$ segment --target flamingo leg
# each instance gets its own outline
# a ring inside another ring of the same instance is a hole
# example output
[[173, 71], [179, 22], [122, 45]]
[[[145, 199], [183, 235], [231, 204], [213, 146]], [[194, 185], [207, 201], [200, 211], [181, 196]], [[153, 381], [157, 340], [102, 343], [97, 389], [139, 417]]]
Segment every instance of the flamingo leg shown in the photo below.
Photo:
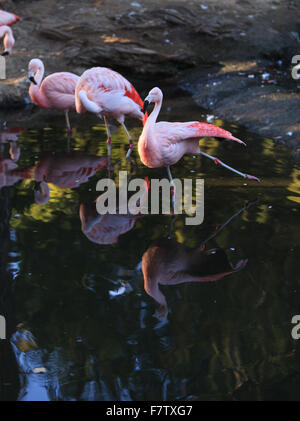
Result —
[[110, 127], [109, 129], [109, 124], [106, 116], [103, 116], [104, 121], [107, 133], [108, 139], [107, 137], [108, 153], [108, 169], [110, 173], [111, 167], [111, 145], [112, 141]]
[[222, 162], [222, 161], [215, 157], [207, 154], [201, 151], [200, 150], [200, 154], [212, 160], [213, 160], [216, 165], [220, 165], [225, 168], [239, 175], [244, 178], [255, 181], [260, 182], [260, 179], [256, 177], [239, 171], [233, 168]]
[[123, 127], [126, 134], [129, 140], [129, 149], [126, 155], [126, 159], [130, 159], [129, 158], [134, 147], [134, 143], [126, 127], [124, 122], [122, 122], [122, 127]]
[[170, 180], [171, 188], [172, 205], [173, 211], [173, 215], [175, 212], [175, 186], [174, 184], [172, 175], [170, 170], [170, 166], [167, 166], [167, 170], [169, 179]]
[[68, 115], [69, 111], [67, 109], [65, 112], [66, 125], [67, 129], [67, 133], [69, 134], [71, 133], [71, 129], [69, 117], [69, 113]]

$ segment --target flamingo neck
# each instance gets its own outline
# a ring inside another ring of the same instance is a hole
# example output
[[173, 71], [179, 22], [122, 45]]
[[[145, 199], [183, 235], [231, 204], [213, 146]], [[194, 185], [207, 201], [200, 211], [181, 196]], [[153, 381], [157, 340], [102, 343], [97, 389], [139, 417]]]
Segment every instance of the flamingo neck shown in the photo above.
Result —
[[41, 64], [34, 76], [37, 84], [31, 83], [29, 90], [29, 94], [33, 102], [37, 105], [42, 106], [46, 106], [47, 101], [43, 93], [40, 89], [40, 86], [43, 79], [44, 73], [44, 66], [41, 62]]
[[162, 104], [162, 98], [160, 98], [155, 104], [154, 108], [152, 112], [148, 118], [144, 127], [145, 132], [146, 136], [145, 135], [146, 142], [147, 144], [147, 140], [151, 140], [150, 141], [155, 139], [155, 127], [156, 121], [160, 111]]
[[0, 37], [3, 37], [4, 35], [8, 36], [12, 36], [12, 31], [10, 27], [5, 25], [4, 25], [0, 27]]

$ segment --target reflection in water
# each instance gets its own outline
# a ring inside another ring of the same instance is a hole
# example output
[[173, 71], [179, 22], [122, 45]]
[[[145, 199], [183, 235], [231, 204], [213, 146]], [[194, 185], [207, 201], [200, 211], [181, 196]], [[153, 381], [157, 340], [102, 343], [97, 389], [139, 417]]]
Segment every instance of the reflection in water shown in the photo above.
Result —
[[[128, 232], [133, 228], [137, 220], [144, 216], [139, 213], [135, 215], [128, 210], [127, 214], [120, 214], [118, 209], [127, 207], [127, 198], [122, 197], [123, 203], [120, 202], [116, 210], [116, 214], [107, 213], [102, 215], [97, 212], [95, 203], [87, 205], [83, 204], [80, 205], [80, 215], [82, 231], [90, 241], [100, 244], [112, 244], [117, 243], [119, 236]], [[146, 203], [148, 196], [149, 183], [148, 178], [145, 181], [145, 190], [141, 198], [135, 205], [139, 207]], [[101, 198], [101, 194], [97, 199]]]
[[36, 188], [34, 194], [35, 200], [37, 204], [44, 204], [49, 201], [50, 193], [49, 183], [50, 183], [62, 188], [75, 188], [88, 181], [96, 172], [104, 167], [107, 162], [107, 158], [84, 154], [80, 152], [64, 153], [58, 153], [52, 152], [44, 155], [39, 159], [35, 166], [24, 170], [16, 170], [17, 166], [13, 163], [9, 165], [6, 163], [5, 171], [2, 172], [5, 177], [6, 185], [11, 185], [23, 179], [34, 179]]
[[[0, 188], [5, 186], [9, 186], [15, 184], [20, 178], [10, 173], [17, 168], [17, 162], [20, 156], [20, 149], [17, 144], [18, 136], [25, 130], [18, 128], [7, 128], [0, 133]], [[6, 146], [8, 145], [8, 151]]]
[[155, 312], [155, 316], [160, 320], [164, 320], [168, 314], [168, 308], [165, 296], [159, 289], [159, 284], [164, 285], [176, 285], [191, 282], [211, 282], [219, 280], [225, 276], [243, 269], [247, 263], [247, 260], [241, 260], [234, 266], [229, 262], [225, 251], [221, 249], [203, 250], [202, 246], [194, 248], [187, 247], [171, 239], [160, 239], [150, 246], [148, 250], [144, 253], [142, 260], [142, 270], [144, 278], [144, 287], [146, 292], [157, 301], [160, 305], [159, 309]]
[[19, 389], [19, 377], [18, 368], [15, 356], [9, 340], [15, 329], [16, 324], [15, 317], [14, 301], [12, 292], [13, 280], [11, 274], [9, 273], [8, 266], [10, 244], [9, 221], [11, 214], [11, 204], [9, 196], [9, 191], [6, 189], [0, 189], [0, 315], [5, 317], [6, 323], [6, 339], [0, 339], [0, 400], [17, 400]]
[[[107, 176], [105, 159], [107, 151], [105, 127], [97, 126], [90, 130], [72, 129], [71, 153], [65, 153], [66, 143], [59, 140], [65, 132], [49, 127], [42, 130], [25, 130], [18, 134], [18, 143], [1, 142], [0, 187], [0, 264], [0, 312], [7, 316], [10, 342], [1, 343], [0, 399], [45, 400], [197, 400], [297, 399], [300, 385], [298, 344], [291, 338], [290, 316], [299, 313], [299, 168], [291, 161], [289, 153], [282, 147], [234, 128], [240, 138], [247, 139], [248, 149], [242, 153], [228, 144], [222, 145], [211, 138], [200, 142], [202, 151], [233, 163], [262, 176], [262, 184], [254, 186], [203, 161], [187, 155], [173, 170], [175, 178], [189, 177], [205, 178], [205, 208], [204, 223], [194, 227], [185, 226], [183, 214], [173, 219], [172, 239], [168, 239], [171, 216], [151, 215], [143, 217], [127, 215], [98, 216], [95, 207], [97, 181]], [[129, 140], [119, 127], [114, 133], [116, 147], [112, 151], [115, 166], [112, 176], [116, 180], [118, 170], [130, 170], [125, 158]], [[133, 177], [165, 178], [164, 169], [150, 169], [143, 167], [133, 149], [136, 164]], [[158, 320], [152, 317], [156, 302], [144, 290], [144, 274], [150, 277], [145, 286], [151, 294], [158, 286], [165, 301]], [[41, 191], [44, 182], [50, 189], [50, 199], [42, 205], [35, 203], [33, 192], [34, 185]], [[187, 280], [215, 280], [235, 271], [221, 282], [186, 283]], [[236, 213], [243, 204], [258, 197], [259, 202]], [[215, 231], [216, 224], [224, 223], [227, 215], [236, 215]], [[199, 120], [197, 110], [185, 119]], [[131, 134], [136, 139], [141, 129], [133, 127]], [[173, 289], [166, 286], [175, 281], [177, 285]], [[208, 251], [202, 245], [209, 242]]]
[[80, 215], [82, 231], [90, 241], [100, 244], [112, 244], [117, 243], [119, 236], [130, 231], [134, 227], [136, 220], [140, 218], [140, 215], [131, 215], [109, 214], [101, 215], [97, 213], [95, 204], [88, 206], [90, 205], [80, 204]]

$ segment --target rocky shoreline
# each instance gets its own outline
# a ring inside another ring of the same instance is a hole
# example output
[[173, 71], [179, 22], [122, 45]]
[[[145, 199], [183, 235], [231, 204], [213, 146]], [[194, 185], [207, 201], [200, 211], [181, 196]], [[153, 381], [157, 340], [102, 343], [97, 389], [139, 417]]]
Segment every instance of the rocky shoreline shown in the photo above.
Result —
[[161, 2], [154, 0], [145, 1], [115, 0], [89, 0], [84, 3], [73, 0], [63, 0], [58, 2], [54, 0], [9, 0], [1, 2], [1, 8], [19, 14], [23, 19], [13, 26], [16, 43], [13, 51], [6, 61], [7, 79], [0, 81], [0, 118], [19, 120], [17, 116], [7, 112], [8, 108], [25, 107], [30, 103], [28, 96], [27, 67], [30, 58], [39, 57], [45, 62], [46, 74], [56, 71], [71, 71], [80, 75], [86, 68], [98, 65], [110, 67], [121, 72], [133, 82], [143, 94], [154, 85], [164, 86], [166, 91], [179, 87], [192, 95], [196, 103], [222, 118], [245, 127], [249, 130], [274, 139], [291, 147], [295, 157], [300, 160], [300, 120], [297, 104], [300, 99], [300, 83], [291, 78], [291, 57], [300, 50], [299, 20], [300, 16], [300, 2], [288, 0], [249, 1], [245, 0], [165, 0]]

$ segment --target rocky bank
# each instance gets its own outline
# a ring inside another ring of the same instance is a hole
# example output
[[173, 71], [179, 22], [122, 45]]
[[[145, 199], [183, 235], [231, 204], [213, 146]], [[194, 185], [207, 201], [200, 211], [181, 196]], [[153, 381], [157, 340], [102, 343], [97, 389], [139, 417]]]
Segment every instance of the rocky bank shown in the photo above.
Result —
[[27, 106], [30, 102], [28, 97], [27, 66], [30, 58], [39, 57], [45, 62], [46, 74], [56, 71], [71, 71], [80, 75], [86, 68], [94, 66], [107, 66], [121, 72], [133, 82], [143, 94], [154, 85], [162, 86], [167, 94], [172, 95], [178, 87], [190, 93], [197, 104], [224, 119], [246, 126], [249, 130], [274, 139], [291, 147], [296, 158], [300, 160], [300, 117], [298, 111], [300, 100], [300, 82], [291, 78], [291, 58], [300, 51], [300, 1], [294, 0], [146, 0], [88, 0], [83, 2], [75, 0], [9, 0], [1, 2], [0, 6], [5, 10], [15, 12], [23, 18], [13, 26], [16, 43], [13, 52], [7, 59], [7, 79], [0, 82], [0, 118], [10, 120], [26, 119], [26, 113], [7, 113], [8, 109]]

